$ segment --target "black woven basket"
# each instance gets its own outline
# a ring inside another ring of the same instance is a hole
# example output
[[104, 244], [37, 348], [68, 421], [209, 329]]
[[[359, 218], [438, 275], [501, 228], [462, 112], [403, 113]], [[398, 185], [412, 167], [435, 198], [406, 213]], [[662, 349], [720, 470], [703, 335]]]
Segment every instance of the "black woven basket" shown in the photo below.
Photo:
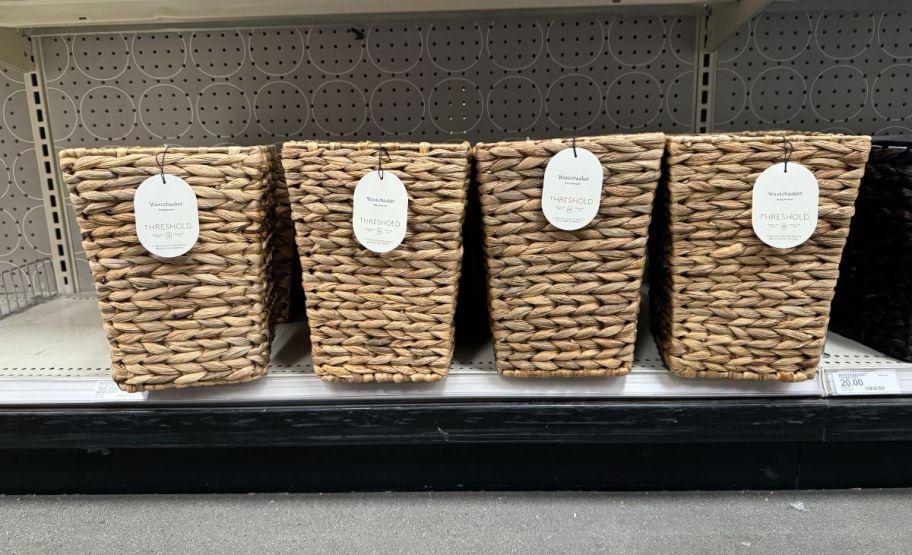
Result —
[[875, 138], [857, 200], [855, 213], [840, 267], [840, 275], [833, 304], [830, 327], [835, 331], [891, 356], [912, 362], [912, 138]]

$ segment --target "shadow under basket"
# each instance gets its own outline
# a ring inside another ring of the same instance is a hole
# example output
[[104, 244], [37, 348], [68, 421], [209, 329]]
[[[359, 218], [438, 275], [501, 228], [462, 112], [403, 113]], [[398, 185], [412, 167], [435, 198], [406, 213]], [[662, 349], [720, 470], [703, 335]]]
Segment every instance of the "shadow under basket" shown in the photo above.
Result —
[[[840, 260], [870, 144], [869, 137], [775, 132], [668, 137], [667, 146], [667, 177], [659, 192], [651, 246], [650, 293], [653, 328], [664, 364], [678, 376], [797, 382], [813, 378], [822, 352]], [[760, 173], [783, 160], [788, 143], [793, 148], [788, 162], [802, 164], [815, 175], [819, 184], [819, 212], [817, 225], [811, 237], [796, 248], [779, 249], [766, 245], [753, 232], [751, 217], [753, 184]]]
[[835, 331], [889, 355], [912, 363], [912, 141], [908, 138], [875, 138], [856, 204], [856, 209], [842, 260], [830, 327]]
[[454, 349], [454, 318], [463, 251], [462, 235], [470, 168], [469, 144], [383, 144], [382, 170], [395, 175], [403, 182], [408, 198], [407, 230], [403, 242], [393, 250], [379, 255], [358, 243], [352, 228], [353, 195], [359, 179], [378, 168], [379, 143], [341, 143], [289, 142], [283, 146], [283, 163], [290, 196], [311, 338], [314, 371], [324, 380], [334, 382], [431, 382], [446, 376]]
[[[274, 223], [274, 177], [270, 170], [271, 147], [167, 148], [134, 148], [66, 149], [58, 154], [82, 236], [82, 242], [95, 282], [103, 324], [110, 344], [114, 380], [122, 390], [131, 392], [251, 381], [267, 373], [277, 297], [287, 294], [274, 288], [271, 245]], [[198, 201], [199, 237], [195, 245], [183, 256], [163, 258], [149, 254], [137, 239], [133, 204], [134, 194], [143, 180], [160, 173], [159, 163], [164, 164], [164, 172], [182, 178], [192, 187]]]
[[648, 232], [664, 147], [663, 133], [576, 138], [575, 145], [593, 153], [603, 167], [602, 193], [597, 214], [589, 224], [575, 231], [564, 231], [549, 223], [542, 210], [543, 177], [549, 160], [559, 152], [572, 147], [570, 139], [477, 144], [475, 151], [485, 239], [485, 255], [488, 272], [488, 296], [497, 370], [506, 376], [527, 378], [620, 376], [629, 373], [632, 363]]
[[299, 312], [302, 295], [298, 278], [300, 271], [295, 245], [293, 224], [291, 216], [290, 201], [281, 161], [281, 149], [269, 145], [270, 161], [270, 172], [274, 199], [272, 217], [272, 254], [273, 282], [275, 289], [275, 301], [272, 305], [277, 323], [285, 323], [291, 321]]

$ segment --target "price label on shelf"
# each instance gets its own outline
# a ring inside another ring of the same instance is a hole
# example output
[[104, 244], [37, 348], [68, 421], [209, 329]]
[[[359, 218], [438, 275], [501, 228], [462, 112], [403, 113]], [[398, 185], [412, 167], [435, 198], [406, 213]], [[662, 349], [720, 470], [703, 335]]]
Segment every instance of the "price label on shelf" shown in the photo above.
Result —
[[837, 395], [886, 395], [902, 393], [901, 388], [895, 370], [880, 370], [860, 371], [854, 370], [840, 371], [833, 373], [833, 380], [834, 390]]
[[95, 402], [125, 402], [144, 401], [148, 396], [148, 392], [139, 392], [133, 393], [122, 391], [113, 380], [99, 380], [96, 385], [94, 396]]

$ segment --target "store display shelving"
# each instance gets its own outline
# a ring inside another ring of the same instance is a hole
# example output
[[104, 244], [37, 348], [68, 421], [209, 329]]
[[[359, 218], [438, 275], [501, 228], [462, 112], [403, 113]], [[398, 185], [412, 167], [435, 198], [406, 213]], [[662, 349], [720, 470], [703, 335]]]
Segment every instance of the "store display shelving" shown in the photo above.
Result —
[[[494, 369], [493, 348], [489, 338], [459, 336], [450, 375], [443, 381], [427, 384], [334, 384], [321, 381], [312, 371], [306, 321], [297, 321], [278, 325], [269, 375], [259, 381], [228, 387], [196, 388], [129, 394], [118, 391], [111, 380], [109, 354], [95, 299], [88, 296], [56, 298], [0, 321], [0, 343], [14, 347], [0, 352], [0, 405], [44, 405], [141, 403], [145, 406], [180, 405], [305, 403], [371, 401], [567, 398], [612, 399], [663, 399], [845, 396], [835, 384], [838, 375], [848, 372], [894, 374], [900, 390], [883, 390], [881, 395], [912, 394], [912, 363], [897, 360], [834, 333], [829, 334], [817, 379], [795, 383], [693, 379], [678, 378], [664, 368], [646, 322], [641, 323], [633, 370], [627, 377], [613, 378], [536, 380], [503, 378]], [[857, 395], [877, 394], [863, 391]]]
[[[324, 16], [388, 17], [394, 15], [449, 13], [458, 14], [474, 11], [501, 11], [512, 12], [536, 10], [555, 10], [554, 2], [547, 0], [470, 0], [457, 3], [447, 0], [386, 0], [382, 2], [371, 0], [351, 0], [347, 2], [337, 2], [329, 0], [268, 0], [254, 3], [241, 0], [190, 3], [170, 0], [139, 2], [132, 0], [100, 1], [96, 0], [0, 0], [0, 4], [5, 14], [3, 25], [16, 28], [37, 28], [110, 25], [196, 23], [219, 21], [248, 21]], [[651, 7], [680, 10], [689, 7], [695, 12], [704, 10], [709, 5], [747, 5], [759, 9], [761, 2], [740, 0], [570, 0], [561, 5], [561, 10], [624, 9]]]
[[643, 325], [633, 371], [629, 376], [617, 378], [569, 379], [514, 379], [502, 377], [494, 368], [493, 348], [489, 338], [459, 337], [449, 377], [439, 382], [412, 384], [334, 384], [321, 381], [313, 372], [310, 362], [307, 324], [301, 321], [278, 325], [269, 375], [255, 382], [228, 387], [208, 387], [129, 394], [119, 392], [111, 381], [109, 355], [95, 300], [87, 297], [55, 299], [28, 311], [0, 321], [0, 342], [18, 347], [0, 354], [0, 405], [18, 405], [36, 403], [47, 405], [95, 403], [141, 403], [145, 406], [171, 405], [176, 406], [227, 404], [350, 402], [357, 401], [388, 402], [444, 400], [552, 398], [556, 399], [715, 398], [762, 397], [821, 397], [824, 393], [819, 379], [791, 384], [779, 382], [689, 380], [675, 377], [663, 367], [647, 325]]
[[[104, 448], [133, 447], [364, 445], [512, 442], [569, 443], [786, 442], [912, 440], [912, 405], [907, 398], [837, 398], [828, 384], [841, 371], [872, 372], [887, 369], [896, 373], [905, 392], [912, 383], [912, 366], [879, 354], [852, 341], [831, 334], [817, 379], [794, 384], [681, 379], [662, 368], [649, 333], [641, 333], [633, 372], [628, 377], [572, 380], [505, 379], [493, 369], [491, 344], [488, 339], [459, 338], [451, 376], [439, 383], [378, 386], [322, 383], [309, 366], [305, 321], [279, 325], [270, 374], [256, 383], [125, 395], [115, 389], [109, 375], [106, 344], [93, 298], [65, 296], [0, 321], [0, 341], [18, 348], [0, 355], [0, 446]], [[876, 429], [864, 423], [878, 422]]]
[[[490, 339], [460, 328], [451, 375], [436, 384], [352, 385], [323, 383], [311, 372], [306, 322], [300, 320], [278, 326], [269, 376], [248, 384], [131, 394], [119, 393], [110, 378], [109, 355], [86, 262], [53, 154], [58, 148], [110, 144], [257, 144], [323, 136], [371, 140], [483, 140], [656, 130], [678, 133], [783, 127], [856, 133], [907, 132], [912, 117], [899, 97], [910, 51], [901, 29], [909, 10], [898, 2], [799, 1], [577, 0], [559, 7], [532, 0], [464, 1], [456, 13], [451, 2], [306, 2], [204, 3], [0, 0], [0, 58], [31, 73], [0, 73], [0, 192], [8, 169], [12, 195], [0, 196], [0, 222], [12, 229], [0, 270], [42, 267], [25, 273], [57, 284], [25, 304], [38, 303], [0, 320], [0, 491], [225, 491], [374, 488], [631, 487], [774, 487], [912, 484], [891, 462], [912, 453], [912, 366], [830, 333], [816, 380], [798, 383], [681, 379], [664, 369], [643, 317], [633, 372], [627, 377], [577, 380], [515, 380], [496, 373]], [[329, 82], [336, 84], [345, 113], [320, 111]], [[413, 129], [407, 110], [390, 108], [401, 97], [422, 104], [421, 122]], [[442, 47], [456, 35], [451, 22], [473, 19], [460, 49]], [[515, 93], [539, 99], [536, 116], [507, 101]], [[889, 385], [870, 391], [839, 383], [847, 378]], [[317, 47], [321, 31], [337, 38], [324, 52]], [[287, 61], [273, 54], [287, 44], [295, 48]], [[483, 304], [483, 291], [459, 301]], [[560, 94], [563, 85], [588, 95]], [[769, 5], [761, 15], [742, 25], [758, 8]], [[575, 37], [592, 47], [572, 48]], [[301, 101], [293, 114], [281, 107]]]
[[457, 4], [447, 0], [388, 0], [381, 2], [366, 0], [339, 2], [324, 0], [272, 0], [254, 3], [235, 0], [228, 2], [184, 2], [169, 0], [138, 2], [131, 0], [102, 1], [92, 0], [0, 0], [0, 9], [4, 14], [4, 21], [0, 25], [0, 62], [25, 71], [33, 71], [35, 67], [28, 35], [63, 29], [90, 29], [99, 30], [223, 25], [227, 23], [287, 24], [291, 21], [305, 22], [338, 20], [371, 22], [393, 18], [422, 18], [431, 16], [455, 19], [476, 12], [505, 16], [534, 13], [549, 14], [623, 12], [690, 14], [707, 16], [707, 48], [715, 50], [745, 22], [767, 5], [772, 0], [571, 0], [557, 8], [548, 0], [468, 0]]

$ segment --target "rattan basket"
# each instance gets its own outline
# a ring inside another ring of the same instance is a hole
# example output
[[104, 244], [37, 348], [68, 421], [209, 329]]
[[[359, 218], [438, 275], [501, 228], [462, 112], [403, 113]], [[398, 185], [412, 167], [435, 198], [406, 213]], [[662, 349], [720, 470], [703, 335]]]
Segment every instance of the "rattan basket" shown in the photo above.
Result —
[[912, 362], [912, 140], [906, 139], [875, 139], [856, 203], [856, 210], [843, 256], [833, 306], [831, 329], [896, 358]]
[[[68, 149], [60, 152], [60, 162], [83, 237], [83, 245], [95, 282], [103, 324], [110, 344], [114, 380], [125, 392], [243, 382], [260, 377], [267, 372], [274, 312], [271, 306], [281, 294], [273, 285], [271, 230], [274, 224], [274, 179], [270, 170], [271, 147], [169, 148], [163, 157], [163, 148], [130, 148]], [[186, 255], [161, 259], [148, 253], [137, 240], [133, 207], [134, 192], [147, 177], [160, 173], [158, 163], [164, 161], [164, 171], [182, 178], [190, 184], [198, 199], [200, 226], [199, 240]]]
[[324, 380], [350, 382], [430, 382], [446, 376], [454, 347], [454, 316], [462, 256], [462, 231], [470, 169], [469, 144], [382, 144], [390, 158], [383, 157], [383, 171], [396, 174], [404, 184], [409, 198], [407, 232], [401, 246], [381, 255], [359, 245], [352, 230], [352, 201], [354, 189], [362, 176], [377, 169], [379, 143], [340, 143], [292, 142], [283, 146], [283, 163], [289, 190], [301, 265], [315, 372]]
[[558, 152], [571, 147], [571, 140], [519, 141], [476, 145], [475, 153], [485, 239], [489, 302], [497, 370], [509, 377], [564, 377], [617, 376], [629, 373], [632, 362], [648, 231], [664, 146], [664, 134], [648, 134], [577, 138], [576, 145], [593, 152], [604, 168], [603, 192], [597, 216], [590, 224], [576, 231], [563, 231], [551, 225], [544, 216], [541, 203], [544, 172], [550, 158]]
[[[870, 138], [822, 134], [763, 132], [744, 134], [669, 137], [667, 144], [667, 179], [658, 196], [651, 254], [650, 293], [654, 331], [664, 363], [679, 376], [755, 380], [802, 381], [814, 377], [823, 346], [840, 258], [854, 210], [853, 206], [870, 146]], [[790, 249], [776, 249], [761, 242], [753, 232], [751, 221], [752, 187], [761, 171], [783, 160], [787, 141], [793, 149], [788, 161], [806, 166], [819, 182], [819, 221], [813, 234], [805, 243]]]

